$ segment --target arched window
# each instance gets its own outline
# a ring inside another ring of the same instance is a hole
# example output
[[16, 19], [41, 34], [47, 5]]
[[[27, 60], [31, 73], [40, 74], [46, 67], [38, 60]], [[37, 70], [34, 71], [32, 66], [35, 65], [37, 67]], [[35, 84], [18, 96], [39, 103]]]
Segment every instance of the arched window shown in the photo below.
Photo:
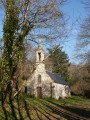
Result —
[[38, 52], [39, 61], [41, 61], [41, 52]]
[[42, 83], [41, 82], [41, 75], [38, 75], [38, 84]]

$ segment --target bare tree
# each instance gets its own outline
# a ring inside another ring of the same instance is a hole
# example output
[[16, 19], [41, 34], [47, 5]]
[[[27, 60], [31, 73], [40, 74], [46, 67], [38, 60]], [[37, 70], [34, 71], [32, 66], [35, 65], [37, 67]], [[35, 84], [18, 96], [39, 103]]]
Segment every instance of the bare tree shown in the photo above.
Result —
[[75, 64], [70, 66], [69, 71], [70, 71], [71, 83], [71, 92], [75, 94], [85, 96], [83, 97], [88, 96], [90, 96], [90, 69], [86, 69], [89, 68], [88, 64], [86, 63], [87, 64], [75, 65]]
[[[3, 41], [4, 45], [1, 64], [1, 69], [3, 74], [0, 76], [1, 80], [2, 78], [1, 83], [7, 91], [12, 89], [15, 83], [18, 85], [18, 80], [21, 79], [22, 79], [22, 67], [23, 61], [25, 57], [25, 42], [26, 38], [28, 43], [29, 43], [29, 41], [37, 42], [37, 36], [52, 40], [54, 40], [51, 38], [57, 39], [60, 35], [60, 39], [63, 35], [62, 27], [64, 28], [65, 23], [63, 14], [60, 8], [65, 1], [66, 0], [44, 0], [46, 1], [38, 0], [16, 0], [18, 1], [12, 0], [1, 0], [1, 2], [4, 8], [5, 13], [5, 17], [3, 31], [4, 32], [3, 37]], [[20, 72], [19, 76], [18, 76], [19, 71]], [[41, 30], [41, 34], [40, 32]]]
[[[18, 25], [17, 32], [18, 34], [23, 33], [22, 28], [23, 25], [27, 25], [25, 27], [25, 29], [27, 29], [26, 35], [28, 33], [28, 37], [27, 39], [32, 41], [36, 41], [37, 39], [35, 38], [39, 37], [44, 38], [47, 40], [58, 39], [65, 35], [65, 21], [64, 17], [65, 17], [62, 11], [61, 12], [61, 8], [63, 4], [66, 0], [45, 0], [44, 2], [41, 0], [19, 0], [15, 1], [15, 7], [16, 13], [18, 17]], [[7, 0], [2, 0], [5, 10], [7, 5]], [[11, 1], [9, 0], [8, 0], [9, 2]], [[31, 31], [30, 29], [31, 27]], [[29, 33], [27, 32], [29, 31]]]
[[80, 49], [80, 54], [78, 56], [85, 60], [86, 61], [87, 61], [89, 56], [90, 56], [90, 46], [89, 48], [90, 44], [90, 1], [88, 0], [82, 0], [84, 5], [85, 5], [85, 9], [87, 10], [87, 16], [84, 20], [80, 25], [80, 31], [78, 35], [77, 42], [77, 47], [79, 51]]

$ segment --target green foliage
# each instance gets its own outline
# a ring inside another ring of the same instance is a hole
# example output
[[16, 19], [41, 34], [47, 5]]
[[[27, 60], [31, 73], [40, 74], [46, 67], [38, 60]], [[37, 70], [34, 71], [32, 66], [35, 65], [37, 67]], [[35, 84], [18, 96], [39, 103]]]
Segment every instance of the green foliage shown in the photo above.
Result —
[[62, 47], [56, 46], [52, 49], [49, 49], [50, 57], [49, 57], [52, 62], [52, 72], [56, 73], [60, 76], [67, 81], [69, 81], [69, 75], [68, 68], [70, 64], [69, 61], [67, 54], [63, 51], [62, 52]]
[[15, 39], [15, 32], [17, 28], [18, 23], [18, 19], [16, 15], [16, 12], [14, 8], [14, 1], [10, 2], [10, 4], [7, 0], [6, 13], [6, 17], [4, 23], [3, 32], [4, 32], [3, 36], [4, 46], [4, 50], [2, 56], [1, 66], [2, 72], [3, 73], [2, 76], [2, 83], [5, 88], [10, 81], [12, 77], [13, 65], [12, 57], [13, 55], [13, 43]]
[[27, 27], [27, 22], [26, 24], [24, 20], [21, 25], [20, 22], [19, 17], [21, 13], [20, 9], [19, 11], [19, 6], [16, 6], [15, 0], [11, 0], [13, 1], [6, 1], [5, 6], [5, 19], [3, 29], [3, 37], [4, 47], [2, 57], [2, 59], [0, 63], [1, 64], [0, 68], [1, 70], [0, 72], [4, 74], [2, 74], [0, 75], [1, 77], [1, 83], [0, 85], [5, 89], [7, 89], [8, 85], [10, 85], [9, 87], [11, 86], [10, 83], [12, 79], [13, 82], [17, 82], [17, 80], [19, 85], [19, 80], [17, 79], [21, 78], [20, 75], [16, 75], [17, 73], [19, 74], [20, 69], [21, 71], [21, 67], [23, 63], [25, 56], [24, 39], [25, 37], [31, 29], [32, 29], [33, 25], [28, 25]]

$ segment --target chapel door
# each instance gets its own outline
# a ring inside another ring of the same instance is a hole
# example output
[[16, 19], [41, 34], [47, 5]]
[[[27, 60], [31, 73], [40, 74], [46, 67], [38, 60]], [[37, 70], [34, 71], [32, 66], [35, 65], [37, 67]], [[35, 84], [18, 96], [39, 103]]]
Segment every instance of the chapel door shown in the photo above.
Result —
[[42, 88], [41, 87], [37, 87], [37, 98], [42, 98]]

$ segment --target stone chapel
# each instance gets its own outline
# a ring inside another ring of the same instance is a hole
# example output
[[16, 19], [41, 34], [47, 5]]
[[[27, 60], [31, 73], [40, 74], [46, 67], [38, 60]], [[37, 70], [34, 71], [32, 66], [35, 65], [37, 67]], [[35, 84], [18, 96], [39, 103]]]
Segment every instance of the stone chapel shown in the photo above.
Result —
[[70, 90], [68, 85], [66, 81], [57, 75], [48, 71], [46, 71], [45, 67], [44, 54], [44, 50], [41, 43], [41, 40], [39, 40], [38, 47], [36, 50], [36, 68], [31, 76], [27, 81], [27, 93], [31, 96], [38, 98], [45, 98], [50, 97], [56, 99], [68, 97], [70, 97]]

